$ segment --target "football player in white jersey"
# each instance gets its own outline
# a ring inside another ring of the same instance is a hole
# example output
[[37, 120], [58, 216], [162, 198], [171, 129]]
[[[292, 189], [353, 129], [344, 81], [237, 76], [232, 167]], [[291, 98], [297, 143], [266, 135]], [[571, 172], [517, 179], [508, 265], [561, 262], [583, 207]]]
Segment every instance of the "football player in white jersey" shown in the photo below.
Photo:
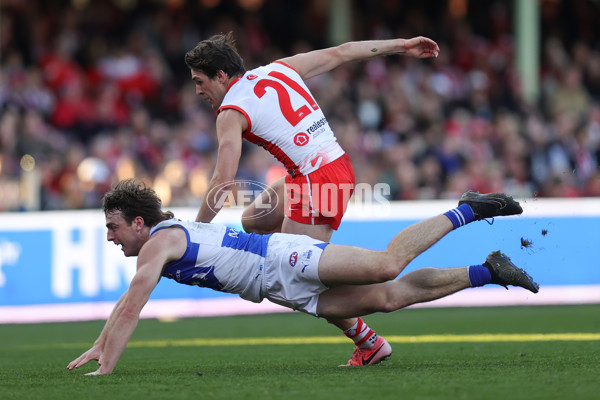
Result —
[[[498, 251], [491, 252], [482, 264], [453, 268], [421, 268], [396, 278], [412, 260], [453, 230], [474, 221], [497, 216], [521, 214], [522, 209], [517, 201], [501, 193], [483, 194], [468, 192], [463, 195], [457, 208], [407, 227], [392, 239], [385, 251], [375, 251], [353, 246], [334, 245], [302, 235], [278, 233], [264, 235], [244, 233], [219, 225], [176, 220], [171, 212], [162, 212], [161, 201], [152, 189], [132, 179], [120, 182], [103, 197], [108, 240], [120, 246], [125, 256], [137, 256], [137, 270], [128, 289], [116, 304], [102, 331], [92, 347], [68, 364], [67, 369], [78, 368], [92, 360], [98, 360], [99, 368], [87, 375], [111, 374], [137, 325], [140, 313], [161, 277], [173, 279], [180, 283], [234, 293], [249, 301], [259, 302], [265, 299], [316, 316], [327, 318], [355, 318], [375, 312], [391, 312], [416, 303], [435, 300], [467, 288], [492, 284], [520, 286], [537, 294], [539, 287], [528, 274], [514, 265], [508, 257]], [[374, 358], [388, 359], [392, 349], [387, 342], [382, 342], [370, 353], [355, 352], [352, 365], [371, 365]]]
[[[278, 232], [302, 234], [327, 242], [340, 223], [354, 189], [355, 181], [354, 172], [348, 156], [339, 145], [322, 111], [303, 81], [329, 71], [344, 63], [365, 60], [376, 56], [398, 54], [418, 58], [438, 57], [439, 47], [433, 40], [423, 37], [401, 39], [348, 42], [334, 47], [298, 54], [275, 61], [268, 65], [246, 72], [242, 59], [236, 50], [231, 31], [200, 42], [186, 54], [185, 61], [190, 70], [197, 94], [207, 100], [218, 113], [216, 123], [218, 150], [216, 165], [196, 221], [211, 222], [220, 209], [234, 182], [242, 151], [242, 138], [265, 148], [285, 166], [289, 174], [268, 187], [243, 213], [242, 223], [246, 232], [265, 233]], [[360, 319], [327, 319], [356, 343], [355, 352], [367, 355], [384, 342], [388, 344]], [[380, 354], [372, 359], [373, 365], [390, 354]], [[355, 353], [347, 365], [352, 365]]]

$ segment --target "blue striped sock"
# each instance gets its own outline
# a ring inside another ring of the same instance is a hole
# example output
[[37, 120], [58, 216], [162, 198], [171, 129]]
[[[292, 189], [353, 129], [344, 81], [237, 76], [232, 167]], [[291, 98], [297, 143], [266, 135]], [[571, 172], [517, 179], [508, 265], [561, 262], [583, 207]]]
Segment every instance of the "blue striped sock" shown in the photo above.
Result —
[[462, 204], [456, 208], [449, 211], [443, 214], [450, 219], [453, 224], [455, 229], [462, 226], [467, 224], [475, 220], [475, 215], [473, 210], [470, 205], [466, 204]]
[[492, 278], [490, 270], [486, 267], [482, 265], [474, 265], [467, 267], [468, 271], [471, 287], [477, 287], [482, 286], [491, 282]]

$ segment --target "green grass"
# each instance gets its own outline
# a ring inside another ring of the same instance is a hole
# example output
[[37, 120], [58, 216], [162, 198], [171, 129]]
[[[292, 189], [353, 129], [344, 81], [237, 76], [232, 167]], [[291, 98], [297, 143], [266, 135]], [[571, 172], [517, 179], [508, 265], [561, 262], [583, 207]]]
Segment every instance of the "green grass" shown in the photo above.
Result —
[[[82, 375], [97, 368], [91, 363], [72, 373], [66, 370], [66, 365], [89, 347], [103, 326], [103, 321], [33, 325], [0, 325], [0, 399], [262, 399], [386, 399], [390, 398], [417, 399], [599, 399], [600, 389], [600, 305], [580, 306], [437, 309], [409, 309], [386, 315], [374, 315], [366, 318], [367, 323], [383, 336], [400, 339], [410, 336], [425, 339], [422, 335], [458, 335], [458, 341], [445, 343], [425, 340], [413, 343], [395, 342], [393, 358], [383, 365], [364, 368], [337, 368], [338, 364], [345, 362], [352, 351], [352, 344], [341, 338], [336, 329], [324, 321], [298, 313], [273, 315], [188, 319], [168, 323], [155, 320], [142, 320], [113, 374], [108, 376], [88, 377]], [[535, 334], [594, 333], [594, 340], [538, 340], [504, 341], [502, 336], [487, 342], [464, 340], [462, 335], [498, 334]], [[329, 344], [244, 344], [244, 338], [306, 338], [330, 339]], [[235, 345], [209, 345], [210, 342], [192, 339], [221, 339], [226, 338], [243, 340]]]

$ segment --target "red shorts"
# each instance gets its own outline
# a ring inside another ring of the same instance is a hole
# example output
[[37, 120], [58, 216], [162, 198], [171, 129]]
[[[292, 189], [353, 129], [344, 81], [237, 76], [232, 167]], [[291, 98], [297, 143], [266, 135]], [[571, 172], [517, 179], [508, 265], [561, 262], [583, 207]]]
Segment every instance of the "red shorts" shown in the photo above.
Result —
[[335, 231], [339, 227], [342, 218], [354, 190], [355, 182], [354, 171], [348, 155], [344, 155], [311, 173], [294, 177], [287, 175], [286, 180], [286, 198], [285, 215], [295, 221], [303, 224], [314, 225], [329, 224]]

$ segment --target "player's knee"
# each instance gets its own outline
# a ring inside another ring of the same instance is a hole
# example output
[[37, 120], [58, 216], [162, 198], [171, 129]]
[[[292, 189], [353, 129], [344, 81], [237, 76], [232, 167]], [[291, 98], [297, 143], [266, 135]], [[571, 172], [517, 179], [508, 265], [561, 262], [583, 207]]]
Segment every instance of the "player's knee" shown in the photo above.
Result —
[[384, 282], [389, 281], [395, 279], [398, 275], [393, 265], [387, 264], [380, 271], [379, 276], [379, 280], [380, 282]]
[[241, 220], [244, 231], [251, 233], [267, 234], [281, 231], [281, 227], [283, 220], [283, 215], [276, 210], [272, 212], [266, 213], [257, 212], [256, 207], [250, 206], [244, 210]]
[[273, 219], [257, 218], [250, 213], [248, 214], [242, 214], [242, 226], [245, 232], [250, 233], [264, 234], [268, 234], [277, 232], [281, 232], [281, 223], [278, 221]]
[[259, 224], [260, 219], [255, 216], [253, 212], [252, 208], [247, 208], [243, 213], [241, 218], [242, 226], [245, 232], [250, 233], [257, 233], [261, 234], [265, 233], [269, 233], [270, 229], [264, 229], [266, 228], [265, 224]]
[[384, 282], [394, 280], [402, 271], [406, 267], [406, 263], [402, 262], [402, 261], [395, 258], [390, 257], [386, 257], [384, 261], [380, 264], [378, 269], [377, 267], [377, 277], [379, 282]]
[[241, 223], [242, 221], [242, 226], [245, 232], [250, 233], [259, 233], [257, 230], [257, 226], [254, 221], [251, 217], [246, 216], [246, 212], [243, 213]]

